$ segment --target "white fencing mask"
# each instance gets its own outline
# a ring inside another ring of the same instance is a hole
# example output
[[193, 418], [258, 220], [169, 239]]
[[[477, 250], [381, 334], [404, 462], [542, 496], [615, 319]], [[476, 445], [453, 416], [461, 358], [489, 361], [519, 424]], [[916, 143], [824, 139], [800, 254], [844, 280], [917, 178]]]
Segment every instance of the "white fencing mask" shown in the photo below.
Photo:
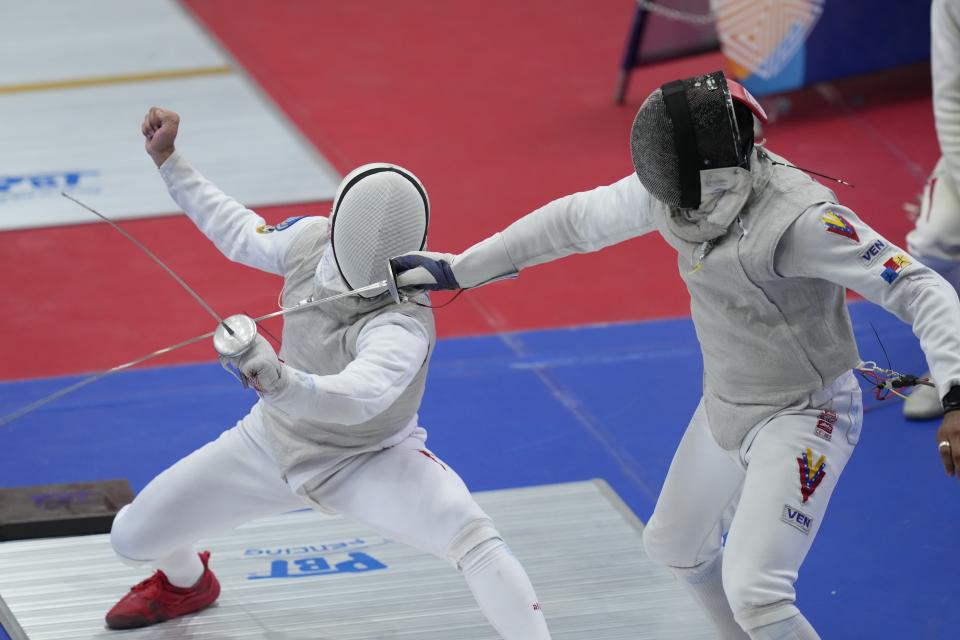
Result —
[[[330, 239], [336, 264], [343, 279], [350, 289], [356, 289], [387, 279], [387, 259], [407, 252], [424, 250], [429, 218], [429, 201], [424, 188], [415, 175], [399, 166], [378, 163], [364, 165], [349, 173], [341, 183], [335, 197], [330, 218]], [[370, 298], [380, 295], [381, 291], [374, 290], [359, 295]]]

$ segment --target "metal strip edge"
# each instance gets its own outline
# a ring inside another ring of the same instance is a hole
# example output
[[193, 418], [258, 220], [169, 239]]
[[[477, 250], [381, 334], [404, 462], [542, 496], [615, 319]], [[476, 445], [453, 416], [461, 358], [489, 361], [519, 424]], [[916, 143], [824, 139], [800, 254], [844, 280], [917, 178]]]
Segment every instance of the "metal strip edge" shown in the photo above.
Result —
[[0, 625], [10, 638], [10, 640], [30, 640], [17, 621], [1, 596], [0, 597]]
[[642, 533], [645, 527], [643, 522], [604, 479], [600, 478], [595, 478], [590, 481], [598, 490], [624, 518], [628, 523], [636, 529], [638, 533]]

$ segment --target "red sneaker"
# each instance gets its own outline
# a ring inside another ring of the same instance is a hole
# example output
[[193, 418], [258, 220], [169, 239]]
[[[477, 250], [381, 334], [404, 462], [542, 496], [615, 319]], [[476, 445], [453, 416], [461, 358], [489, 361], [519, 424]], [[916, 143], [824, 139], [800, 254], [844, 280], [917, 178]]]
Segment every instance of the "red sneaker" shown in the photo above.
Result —
[[204, 571], [197, 583], [192, 588], [181, 588], [173, 586], [162, 571], [157, 571], [149, 578], [134, 586], [106, 615], [107, 626], [112, 629], [128, 629], [147, 626], [204, 609], [213, 603], [220, 594], [220, 584], [208, 565], [210, 553], [206, 551], [199, 555], [204, 567]]

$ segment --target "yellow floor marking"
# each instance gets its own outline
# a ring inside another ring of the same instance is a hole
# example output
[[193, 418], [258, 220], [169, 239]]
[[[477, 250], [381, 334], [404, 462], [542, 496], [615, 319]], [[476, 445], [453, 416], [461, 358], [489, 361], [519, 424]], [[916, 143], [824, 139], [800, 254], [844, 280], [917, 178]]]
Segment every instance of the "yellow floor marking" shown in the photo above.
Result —
[[104, 76], [8, 85], [0, 85], [0, 95], [95, 86], [100, 86], [161, 80], [176, 79], [212, 75], [230, 74], [232, 70], [228, 65], [197, 68]]

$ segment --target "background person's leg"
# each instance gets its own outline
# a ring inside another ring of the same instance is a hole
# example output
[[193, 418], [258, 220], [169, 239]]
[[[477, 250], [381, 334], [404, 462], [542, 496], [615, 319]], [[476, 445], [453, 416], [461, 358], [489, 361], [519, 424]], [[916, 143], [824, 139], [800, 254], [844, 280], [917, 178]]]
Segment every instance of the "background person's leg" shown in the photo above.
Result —
[[[952, 284], [954, 288], [960, 290], [960, 194], [947, 168], [945, 159], [941, 157], [928, 180], [923, 192], [920, 210], [915, 229], [907, 234], [907, 247], [912, 256], [936, 271]], [[909, 419], [924, 420], [942, 416], [942, 403], [938, 392], [934, 387], [917, 386], [903, 406], [904, 416]]]

